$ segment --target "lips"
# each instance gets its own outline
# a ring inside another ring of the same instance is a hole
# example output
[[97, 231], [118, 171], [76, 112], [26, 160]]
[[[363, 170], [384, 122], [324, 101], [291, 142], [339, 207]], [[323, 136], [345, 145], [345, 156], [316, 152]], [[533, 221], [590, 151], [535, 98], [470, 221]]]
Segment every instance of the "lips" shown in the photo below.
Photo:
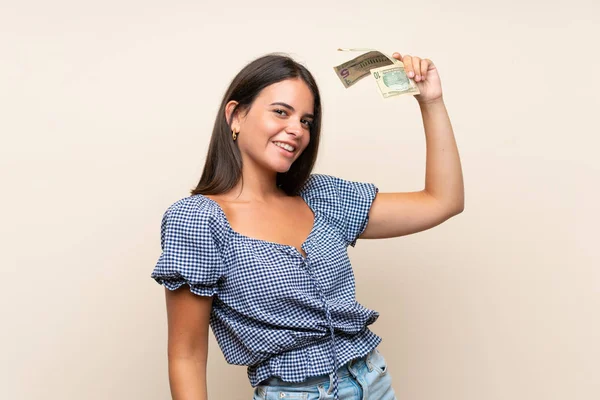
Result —
[[296, 146], [293, 144], [288, 142], [280, 141], [273, 141], [272, 143], [276, 146], [285, 150], [292, 153], [296, 150]]
[[293, 160], [296, 154], [296, 149], [293, 150], [295, 151], [290, 151], [281, 147], [273, 142], [274, 148], [275, 146], [277, 150], [282, 156], [291, 160]]

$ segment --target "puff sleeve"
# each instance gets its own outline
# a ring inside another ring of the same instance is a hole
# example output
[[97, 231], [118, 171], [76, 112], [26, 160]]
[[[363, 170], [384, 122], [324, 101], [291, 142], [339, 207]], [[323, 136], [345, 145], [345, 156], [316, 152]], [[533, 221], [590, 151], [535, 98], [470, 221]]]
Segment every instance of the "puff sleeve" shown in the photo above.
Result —
[[189, 286], [192, 293], [202, 296], [212, 296], [218, 292], [218, 284], [223, 275], [224, 267], [220, 249], [221, 239], [218, 230], [219, 224], [211, 220], [211, 215], [202, 205], [201, 199], [192, 196], [178, 201], [169, 207], [163, 215], [161, 226], [161, 246], [162, 252], [151, 275], [156, 282], [163, 285], [170, 290], [174, 290], [185, 284]]
[[321, 210], [339, 230], [346, 244], [354, 247], [358, 238], [364, 231], [368, 223], [368, 215], [372, 204], [378, 192], [378, 188], [372, 183], [350, 181], [327, 175], [313, 174], [307, 182], [305, 189], [308, 198], [314, 203], [316, 208]]

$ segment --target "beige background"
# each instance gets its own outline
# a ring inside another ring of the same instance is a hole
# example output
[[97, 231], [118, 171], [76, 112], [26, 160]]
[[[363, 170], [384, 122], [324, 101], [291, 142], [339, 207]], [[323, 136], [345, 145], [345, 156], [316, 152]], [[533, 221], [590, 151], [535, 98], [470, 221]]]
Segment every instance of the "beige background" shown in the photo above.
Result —
[[[334, 51], [338, 47], [373, 47], [431, 58], [438, 65], [462, 160], [466, 187], [466, 211], [433, 230], [402, 238], [359, 242], [351, 254], [356, 275], [358, 301], [382, 314], [371, 329], [384, 338], [380, 349], [388, 361], [398, 399], [423, 400], [590, 400], [600, 398], [600, 259], [596, 250], [600, 175], [598, 119], [600, 7], [596, 1], [522, 1], [482, 2], [460, 0], [441, 4], [419, 2], [231, 1], [205, 4], [199, 1], [3, 1], [0, 13], [0, 76], [2, 299], [0, 398], [9, 399], [75, 400], [169, 399], [166, 352], [166, 318], [163, 290], [149, 276], [160, 253], [159, 232], [161, 216], [167, 206], [188, 194], [199, 178], [218, 103], [231, 78], [249, 61], [270, 51], [286, 51], [311, 69], [321, 87], [325, 110], [323, 140], [316, 172], [376, 183], [382, 191], [410, 191], [424, 188], [425, 144], [420, 114], [414, 97], [382, 100], [370, 78], [346, 91], [331, 68], [352, 56]], [[245, 367], [229, 366], [211, 337], [209, 385], [210, 399], [251, 399]]]

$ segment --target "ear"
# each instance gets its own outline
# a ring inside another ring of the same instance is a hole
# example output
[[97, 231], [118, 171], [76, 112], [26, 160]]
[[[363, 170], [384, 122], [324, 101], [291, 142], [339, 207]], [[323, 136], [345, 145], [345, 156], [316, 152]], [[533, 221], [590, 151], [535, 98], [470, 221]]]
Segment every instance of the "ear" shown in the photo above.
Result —
[[232, 115], [235, 109], [238, 105], [239, 104], [237, 101], [231, 100], [226, 104], [225, 109], [225, 114], [226, 120], [231, 128], [232, 130], [239, 131], [239, 119], [236, 113], [232, 120]]

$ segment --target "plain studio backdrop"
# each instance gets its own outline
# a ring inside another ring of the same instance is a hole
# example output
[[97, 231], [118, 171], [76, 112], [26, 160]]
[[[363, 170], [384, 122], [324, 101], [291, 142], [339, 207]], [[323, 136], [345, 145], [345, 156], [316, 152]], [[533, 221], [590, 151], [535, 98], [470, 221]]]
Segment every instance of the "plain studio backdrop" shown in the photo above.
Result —
[[[358, 301], [382, 314], [371, 330], [384, 338], [380, 348], [388, 362], [398, 399], [423, 400], [591, 400], [600, 398], [600, 259], [596, 249], [600, 175], [598, 118], [600, 7], [596, 1], [413, 2], [319, 1], [290, 2], [242, 1], [216, 2], [115, 0], [95, 1], [3, 1], [0, 13], [0, 127], [2, 284], [0, 346], [0, 398], [20, 400], [170, 399], [167, 369], [167, 332], [164, 290], [149, 277], [160, 254], [160, 223], [167, 206], [188, 195], [200, 176], [218, 105], [231, 79], [246, 63], [269, 52], [286, 52], [313, 71], [322, 92], [325, 113], [322, 142], [315, 172], [376, 184], [382, 192], [422, 190], [425, 176], [425, 140], [419, 108], [413, 96], [382, 100], [371, 76], [346, 90], [331, 68], [359, 54], [335, 52], [338, 47], [368, 47], [431, 58], [438, 67], [464, 170], [466, 211], [437, 227], [411, 236], [384, 240], [361, 240], [350, 252], [356, 279]], [[227, 365], [211, 332], [208, 373], [210, 399], [250, 399], [252, 391], [244, 367]]]

